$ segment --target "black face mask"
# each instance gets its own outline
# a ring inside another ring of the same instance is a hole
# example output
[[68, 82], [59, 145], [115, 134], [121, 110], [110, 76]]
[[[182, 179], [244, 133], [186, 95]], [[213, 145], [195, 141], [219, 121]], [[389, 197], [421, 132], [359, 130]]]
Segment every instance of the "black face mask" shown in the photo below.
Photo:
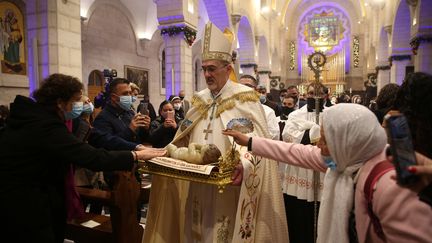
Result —
[[182, 101], [184, 98], [184, 96], [179, 96]]
[[[307, 98], [307, 106], [308, 112], [312, 112], [315, 111], [315, 98]], [[324, 100], [323, 98], [319, 98], [319, 112], [322, 112], [323, 110], [324, 104]]]
[[295, 108], [286, 107], [282, 107], [282, 114], [287, 115], [288, 115], [295, 110], [293, 109]]

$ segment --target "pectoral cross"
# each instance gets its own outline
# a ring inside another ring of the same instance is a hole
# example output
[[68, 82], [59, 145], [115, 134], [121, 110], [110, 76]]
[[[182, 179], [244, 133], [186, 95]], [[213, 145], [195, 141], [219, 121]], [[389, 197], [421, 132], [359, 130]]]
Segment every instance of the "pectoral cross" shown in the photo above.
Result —
[[212, 131], [210, 128], [211, 123], [209, 123], [206, 130], [205, 128], [203, 131], [204, 134], [205, 132], [205, 140], [209, 139], [208, 138], [208, 134], [213, 132]]

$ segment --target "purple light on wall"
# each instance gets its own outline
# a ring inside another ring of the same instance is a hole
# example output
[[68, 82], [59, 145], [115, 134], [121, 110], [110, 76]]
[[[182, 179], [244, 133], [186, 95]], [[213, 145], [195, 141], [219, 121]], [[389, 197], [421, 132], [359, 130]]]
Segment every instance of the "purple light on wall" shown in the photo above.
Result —
[[303, 53], [309, 55], [315, 51], [315, 48], [310, 46], [309, 45], [304, 34], [304, 27], [314, 16], [314, 15], [322, 13], [323, 11], [328, 12], [333, 12], [338, 18], [342, 23], [342, 25], [345, 30], [343, 34], [343, 38], [339, 40], [339, 43], [330, 50], [325, 52], [328, 55], [332, 55], [341, 51], [346, 47], [346, 64], [345, 71], [349, 73], [350, 65], [350, 58], [351, 58], [349, 50], [350, 42], [350, 24], [349, 20], [348, 15], [345, 10], [336, 5], [326, 3], [326, 6], [313, 6], [300, 16], [301, 21], [299, 23], [298, 30], [299, 34], [298, 41], [298, 53], [297, 64], [299, 68], [299, 75], [301, 75], [301, 70], [302, 64], [301, 62]]

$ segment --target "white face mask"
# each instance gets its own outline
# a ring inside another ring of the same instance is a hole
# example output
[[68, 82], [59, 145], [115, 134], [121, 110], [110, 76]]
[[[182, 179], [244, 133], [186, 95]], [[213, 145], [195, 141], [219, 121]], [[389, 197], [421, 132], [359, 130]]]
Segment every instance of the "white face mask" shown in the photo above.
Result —
[[179, 110], [181, 108], [181, 104], [179, 103], [175, 103], [177, 104], [173, 104], [173, 106], [175, 110]]

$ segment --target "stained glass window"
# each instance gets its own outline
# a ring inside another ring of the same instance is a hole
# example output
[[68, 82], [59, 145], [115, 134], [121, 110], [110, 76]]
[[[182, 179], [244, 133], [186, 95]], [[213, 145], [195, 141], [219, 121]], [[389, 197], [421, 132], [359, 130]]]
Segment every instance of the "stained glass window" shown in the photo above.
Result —
[[340, 26], [340, 22], [338, 18], [331, 13], [322, 12], [321, 14], [317, 14], [309, 21], [308, 26], [308, 42], [310, 46], [315, 47], [325, 47], [338, 45], [339, 41]]

